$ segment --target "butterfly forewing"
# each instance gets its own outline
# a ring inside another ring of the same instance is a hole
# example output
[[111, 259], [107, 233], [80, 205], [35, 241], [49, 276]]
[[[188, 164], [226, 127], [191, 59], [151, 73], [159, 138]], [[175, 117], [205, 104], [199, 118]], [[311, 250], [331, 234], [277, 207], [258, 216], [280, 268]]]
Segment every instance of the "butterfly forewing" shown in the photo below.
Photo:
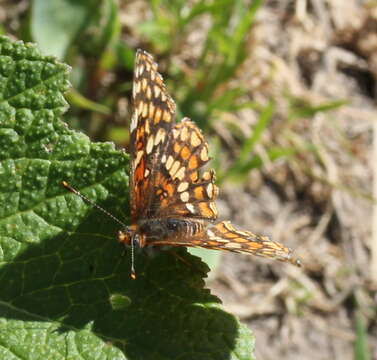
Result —
[[133, 89], [133, 111], [130, 129], [130, 153], [131, 157], [130, 188], [131, 216], [134, 222], [141, 217], [147, 216], [148, 209], [150, 209], [153, 195], [153, 180], [156, 175], [156, 165], [160, 160], [170, 136], [171, 130], [174, 125], [175, 113], [175, 104], [167, 92], [161, 76], [157, 70], [157, 65], [149, 54], [142, 50], [138, 50], [136, 56]]

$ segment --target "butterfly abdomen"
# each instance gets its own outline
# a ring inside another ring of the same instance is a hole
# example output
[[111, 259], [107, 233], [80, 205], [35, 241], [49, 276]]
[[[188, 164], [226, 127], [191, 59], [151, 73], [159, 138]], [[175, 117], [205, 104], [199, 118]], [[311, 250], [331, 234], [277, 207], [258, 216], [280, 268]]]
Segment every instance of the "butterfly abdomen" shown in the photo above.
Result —
[[185, 220], [185, 219], [166, 218], [162, 219], [154, 219], [144, 220], [139, 226], [141, 232], [145, 234], [147, 241], [158, 241], [166, 239], [171, 239], [177, 237], [186, 237], [193, 236], [197, 234], [203, 230], [203, 225], [201, 222]]

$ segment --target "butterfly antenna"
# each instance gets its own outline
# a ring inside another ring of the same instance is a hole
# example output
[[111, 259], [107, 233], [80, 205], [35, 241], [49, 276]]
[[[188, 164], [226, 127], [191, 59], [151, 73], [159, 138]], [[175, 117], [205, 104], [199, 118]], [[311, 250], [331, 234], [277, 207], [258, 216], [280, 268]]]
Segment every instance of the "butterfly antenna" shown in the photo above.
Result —
[[135, 242], [134, 237], [132, 237], [131, 244], [131, 271], [130, 276], [132, 280], [135, 280], [136, 278], [136, 273], [134, 263], [134, 258], [135, 260], [134, 254]]
[[112, 214], [85, 196], [77, 190], [71, 186], [68, 182], [64, 181], [62, 181], [62, 185], [68, 190], [81, 198], [88, 203], [102, 212], [119, 224], [123, 226], [121, 227], [127, 228], [127, 225], [122, 222]]

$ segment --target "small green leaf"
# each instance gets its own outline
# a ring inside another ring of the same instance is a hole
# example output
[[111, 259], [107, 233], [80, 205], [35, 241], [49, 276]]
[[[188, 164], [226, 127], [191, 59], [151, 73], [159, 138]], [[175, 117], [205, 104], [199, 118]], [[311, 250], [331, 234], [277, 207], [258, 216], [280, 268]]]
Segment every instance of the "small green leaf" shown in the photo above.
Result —
[[90, 14], [91, 9], [90, 5], [95, 6], [92, 0], [77, 1], [63, 0], [46, 1], [44, 0], [33, 0], [31, 16], [31, 32], [33, 39], [37, 42], [39, 47], [44, 54], [54, 55], [62, 60], [68, 47], [73, 41]]
[[50, 57], [42, 57], [35, 47], [1, 37], [0, 42], [0, 218], [0, 277], [1, 281], [0, 304], [0, 358], [6, 360], [17, 359], [141, 359], [145, 360], [194, 359], [253, 359], [254, 340], [248, 329], [232, 316], [221, 309], [220, 301], [204, 288], [204, 277], [208, 271], [208, 266], [182, 248], [148, 254], [145, 250], [137, 251], [135, 259], [137, 280], [130, 280], [130, 252], [115, 240], [119, 225], [61, 186], [63, 180], [68, 181], [90, 199], [126, 221], [128, 214], [128, 156], [107, 143], [93, 143], [84, 135], [71, 130], [59, 118], [68, 107], [62, 94], [68, 87], [67, 79], [69, 68]]

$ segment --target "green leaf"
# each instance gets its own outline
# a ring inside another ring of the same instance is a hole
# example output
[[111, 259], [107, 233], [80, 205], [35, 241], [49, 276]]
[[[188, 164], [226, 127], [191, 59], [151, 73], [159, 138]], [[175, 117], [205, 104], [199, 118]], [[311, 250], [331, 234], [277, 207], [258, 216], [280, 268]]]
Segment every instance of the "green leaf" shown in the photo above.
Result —
[[45, 54], [49, 54], [54, 55], [61, 59], [63, 58], [69, 45], [70, 45], [78, 34], [81, 28], [87, 20], [91, 10], [91, 4], [93, 7], [96, 3], [91, 0], [78, 1], [62, 0], [47, 1], [43, 0], [33, 0], [31, 16], [31, 33], [33, 38], [38, 44], [41, 50]]
[[61, 187], [62, 180], [68, 181], [86, 196], [123, 219], [128, 216], [128, 156], [107, 143], [93, 143], [84, 135], [71, 130], [59, 118], [68, 107], [62, 94], [68, 87], [67, 79], [69, 68], [50, 57], [42, 57], [34, 47], [0, 37], [0, 201], [2, 205], [0, 209], [0, 358], [6, 360], [21, 359], [144, 359], [164, 360], [173, 359], [253, 359], [254, 340], [248, 329], [232, 316], [221, 309], [220, 300], [205, 289], [203, 277], [209, 269], [198, 258], [190, 255], [182, 248], [152, 253], [137, 251], [136, 261], [137, 281], [130, 280], [130, 253], [114, 239], [119, 226], [80, 198]]

